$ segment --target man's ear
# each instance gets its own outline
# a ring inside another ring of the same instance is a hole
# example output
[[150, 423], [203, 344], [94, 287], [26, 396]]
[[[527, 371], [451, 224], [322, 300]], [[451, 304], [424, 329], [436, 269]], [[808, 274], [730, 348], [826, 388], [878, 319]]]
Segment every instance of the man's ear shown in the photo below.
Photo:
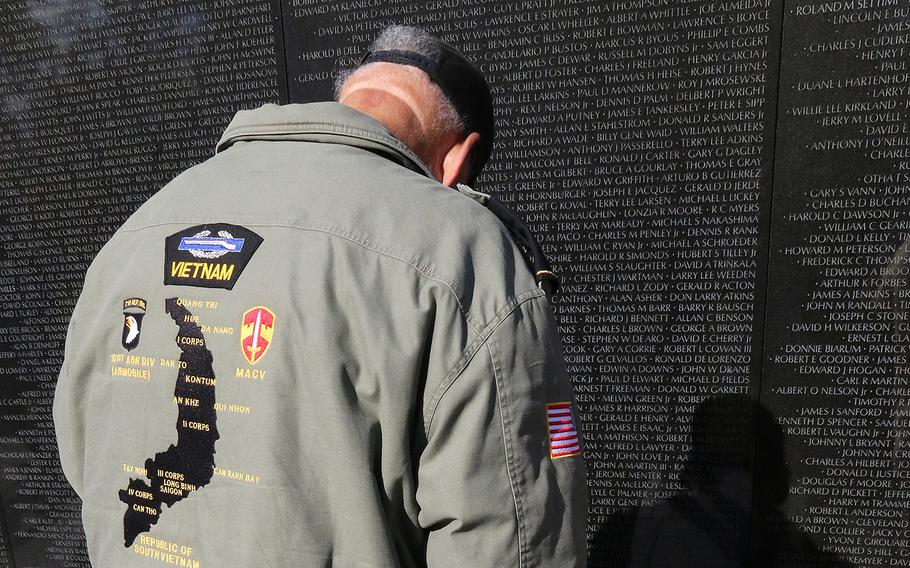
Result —
[[442, 166], [443, 171], [442, 180], [443, 185], [450, 187], [454, 187], [456, 183], [467, 180], [469, 165], [468, 157], [472, 149], [480, 139], [479, 133], [475, 132], [471, 132], [468, 136], [461, 141], [454, 144], [444, 156]]

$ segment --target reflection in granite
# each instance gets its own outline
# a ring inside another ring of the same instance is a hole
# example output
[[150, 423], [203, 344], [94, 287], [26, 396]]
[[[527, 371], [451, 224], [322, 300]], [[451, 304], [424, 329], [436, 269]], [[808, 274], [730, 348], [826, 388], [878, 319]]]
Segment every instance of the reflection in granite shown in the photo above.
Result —
[[[707, 399], [699, 405], [692, 419], [691, 447], [682, 476], [686, 491], [650, 506], [624, 510], [616, 513], [594, 538], [593, 546], [607, 548], [615, 552], [611, 568], [758, 568], [788, 566], [803, 568], [848, 568], [852, 565], [821, 549], [779, 511], [789, 494], [790, 476], [784, 453], [784, 434], [771, 415], [761, 404], [747, 396], [726, 395]], [[604, 565], [592, 563], [591, 568]]]

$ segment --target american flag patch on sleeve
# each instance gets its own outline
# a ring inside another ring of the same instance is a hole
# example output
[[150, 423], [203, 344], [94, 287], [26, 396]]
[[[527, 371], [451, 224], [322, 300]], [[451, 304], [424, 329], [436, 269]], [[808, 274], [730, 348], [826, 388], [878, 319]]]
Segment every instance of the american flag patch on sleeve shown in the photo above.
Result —
[[572, 412], [572, 406], [570, 402], [562, 402], [558, 403], [551, 403], [546, 405], [551, 459], [555, 459], [579, 455], [581, 450]]

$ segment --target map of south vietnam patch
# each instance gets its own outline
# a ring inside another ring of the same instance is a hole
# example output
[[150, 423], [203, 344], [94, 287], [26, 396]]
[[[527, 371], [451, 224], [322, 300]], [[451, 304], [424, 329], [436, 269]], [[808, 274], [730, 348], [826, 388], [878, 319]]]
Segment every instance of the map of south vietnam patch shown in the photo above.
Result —
[[165, 243], [164, 284], [214, 288], [232, 289], [255, 252], [263, 240], [259, 235], [244, 227], [222, 223], [215, 223], [190, 227], [167, 237]]
[[275, 314], [269, 309], [263, 306], [258, 306], [248, 310], [243, 314], [240, 335], [242, 352], [245, 359], [251, 364], [257, 363], [264, 355], [271, 343], [275, 321]]
[[174, 298], [166, 299], [166, 310], [179, 328], [175, 341], [182, 352], [173, 395], [178, 407], [176, 427], [177, 443], [145, 460], [145, 478], [131, 478], [126, 489], [121, 489], [118, 494], [120, 500], [127, 505], [123, 523], [125, 547], [129, 547], [141, 533], [149, 531], [152, 525], [157, 524], [165, 506], [172, 507], [180, 501], [209, 484], [214, 474], [215, 443], [220, 437], [215, 423], [217, 419], [215, 391], [216, 379], [213, 367], [213, 357], [208, 348], [200, 326], [192, 321], [196, 318]]

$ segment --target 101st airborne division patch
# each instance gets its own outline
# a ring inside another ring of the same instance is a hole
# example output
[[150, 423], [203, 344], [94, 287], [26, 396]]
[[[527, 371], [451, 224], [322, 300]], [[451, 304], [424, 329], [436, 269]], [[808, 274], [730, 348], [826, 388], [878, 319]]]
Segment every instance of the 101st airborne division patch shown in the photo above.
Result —
[[122, 346], [128, 351], [130, 351], [138, 346], [140, 339], [142, 320], [146, 312], [147, 304], [145, 300], [141, 298], [128, 298], [123, 301], [123, 313], [124, 317], [121, 341]]

